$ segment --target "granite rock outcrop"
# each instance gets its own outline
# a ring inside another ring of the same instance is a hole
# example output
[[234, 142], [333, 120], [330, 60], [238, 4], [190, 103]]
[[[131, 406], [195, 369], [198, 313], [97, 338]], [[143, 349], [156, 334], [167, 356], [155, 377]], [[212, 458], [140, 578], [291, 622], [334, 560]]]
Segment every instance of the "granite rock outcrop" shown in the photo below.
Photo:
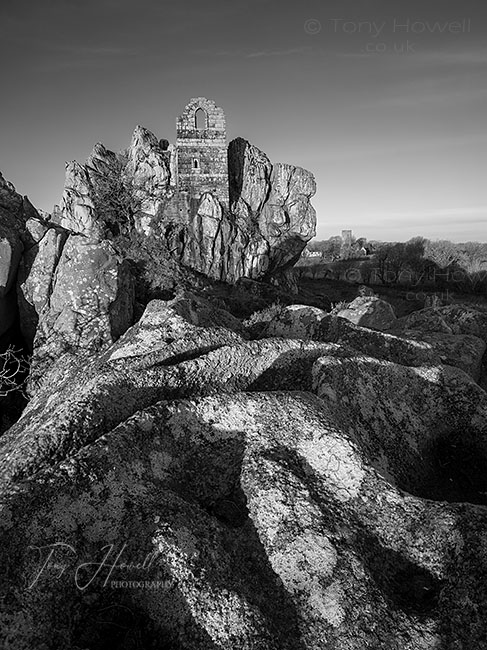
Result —
[[[0, 612], [2, 643], [13, 650], [35, 647], [57, 648], [118, 646], [133, 638], [146, 647], [309, 650], [372, 647], [382, 650], [432, 650], [439, 647], [483, 647], [485, 619], [477, 614], [487, 605], [485, 531], [487, 520], [487, 395], [464, 370], [440, 363], [426, 346], [421, 357], [385, 358], [394, 335], [363, 328], [329, 314], [320, 319], [323, 339], [343, 327], [348, 342], [306, 341], [301, 320], [299, 338], [246, 339], [238, 321], [194, 295], [182, 293], [172, 300], [150, 302], [141, 320], [109, 347], [85, 361], [60, 357], [19, 420], [0, 440], [0, 542], [10, 566], [0, 565]], [[359, 349], [369, 334], [379, 354]], [[316, 335], [319, 313], [313, 311], [312, 330]]]

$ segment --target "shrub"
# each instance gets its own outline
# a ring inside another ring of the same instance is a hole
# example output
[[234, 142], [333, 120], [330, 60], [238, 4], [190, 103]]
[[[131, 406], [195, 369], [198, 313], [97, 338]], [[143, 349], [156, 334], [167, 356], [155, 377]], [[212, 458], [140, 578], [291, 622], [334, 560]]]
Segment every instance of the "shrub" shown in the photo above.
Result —
[[268, 323], [283, 312], [286, 306], [278, 301], [266, 307], [251, 314], [251, 316], [242, 323], [251, 338], [256, 338], [260, 336]]

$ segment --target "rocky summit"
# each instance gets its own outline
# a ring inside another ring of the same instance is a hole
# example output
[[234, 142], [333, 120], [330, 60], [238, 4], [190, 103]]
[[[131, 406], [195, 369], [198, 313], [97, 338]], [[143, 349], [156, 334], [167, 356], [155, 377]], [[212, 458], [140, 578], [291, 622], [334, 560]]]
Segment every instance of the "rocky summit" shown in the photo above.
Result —
[[264, 153], [240, 137], [226, 145], [225, 114], [212, 100], [193, 98], [178, 119], [175, 145], [138, 126], [128, 149], [114, 154], [98, 143], [85, 164], [68, 163], [61, 207], [49, 215], [39, 211], [0, 175], [0, 356], [16, 344], [28, 358], [29, 372], [22, 380], [19, 414], [0, 423], [0, 648], [17, 650], [487, 650], [487, 314], [479, 307], [434, 302], [404, 316], [367, 287], [353, 300], [330, 309], [300, 298], [289, 271], [315, 229], [314, 180], [308, 171], [286, 164], [272, 164]]
[[[485, 647], [485, 619], [480, 613], [487, 605], [485, 533], [487, 522], [487, 393], [475, 382], [476, 366], [486, 343], [470, 331], [482, 332], [483, 314], [462, 319], [452, 310], [441, 308], [435, 314], [457, 331], [427, 335], [412, 322], [392, 333], [369, 329], [311, 307], [294, 305], [277, 314], [259, 339], [250, 340], [242, 322], [194, 294], [183, 292], [170, 301], [150, 301], [139, 321], [103, 351], [83, 359], [65, 354], [53, 365], [19, 420], [0, 438], [1, 546], [8, 562], [1, 566], [3, 648], [128, 648], [135, 638], [142, 648], [235, 649], [396, 648], [402, 650]], [[471, 337], [473, 355], [468, 366], [459, 352], [466, 337]], [[416, 325], [424, 324], [431, 311], [418, 312]]]

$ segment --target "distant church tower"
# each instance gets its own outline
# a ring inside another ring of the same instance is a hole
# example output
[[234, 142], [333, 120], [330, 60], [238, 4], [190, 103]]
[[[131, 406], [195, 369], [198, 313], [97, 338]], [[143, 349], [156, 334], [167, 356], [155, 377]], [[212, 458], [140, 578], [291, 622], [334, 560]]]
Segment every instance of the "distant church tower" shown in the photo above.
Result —
[[227, 208], [229, 201], [229, 189], [226, 132], [225, 116], [223, 110], [216, 106], [215, 102], [202, 97], [192, 98], [177, 121], [176, 153], [177, 157], [177, 184], [180, 206], [180, 210], [184, 204], [186, 210], [194, 214], [201, 196], [205, 192], [211, 192]]

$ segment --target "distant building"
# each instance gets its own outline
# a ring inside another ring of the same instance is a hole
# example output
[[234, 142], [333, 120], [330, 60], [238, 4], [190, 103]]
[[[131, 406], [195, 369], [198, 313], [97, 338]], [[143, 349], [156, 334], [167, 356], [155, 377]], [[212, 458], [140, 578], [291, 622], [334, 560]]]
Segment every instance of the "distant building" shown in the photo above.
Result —
[[342, 234], [341, 234], [343, 246], [351, 246], [352, 244], [352, 230], [342, 230]]

